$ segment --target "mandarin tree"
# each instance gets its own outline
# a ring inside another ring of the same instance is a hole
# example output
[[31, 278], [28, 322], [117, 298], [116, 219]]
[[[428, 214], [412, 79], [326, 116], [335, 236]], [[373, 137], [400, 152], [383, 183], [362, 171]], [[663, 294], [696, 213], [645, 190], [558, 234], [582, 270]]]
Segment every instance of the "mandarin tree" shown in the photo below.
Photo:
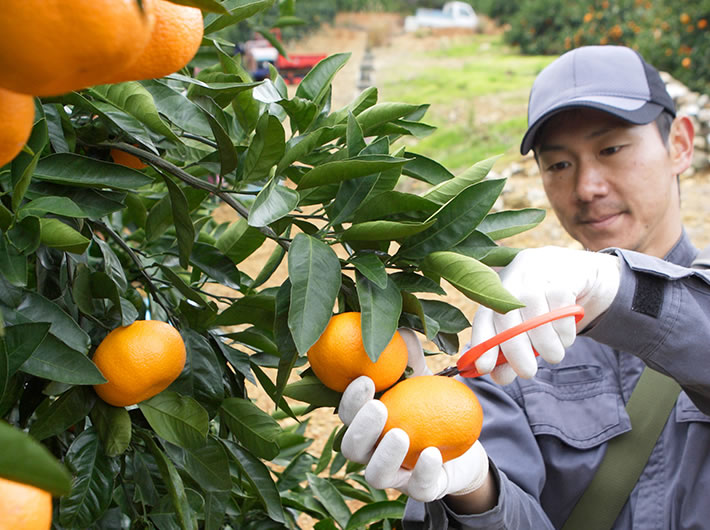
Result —
[[[333, 80], [350, 56], [341, 52], [325, 58], [295, 87], [288, 87], [275, 69], [265, 81], [254, 82], [225, 37], [234, 24], [253, 24], [261, 12], [277, 10], [275, 27], [295, 22], [295, 1], [183, 0], [176, 2], [202, 11], [201, 41], [196, 57], [165, 77], [102, 84], [108, 77], [70, 76], [71, 48], [51, 49], [35, 40], [41, 28], [78, 38], [83, 49], [98, 52], [102, 76], [116, 75], [123, 66], [110, 60], [118, 38], [107, 31], [130, 29], [114, 11], [103, 11], [100, 28], [92, 24], [96, 1], [65, 0], [64, 18], [27, 0], [9, 0], [2, 8], [13, 37], [0, 42], [0, 84], [28, 92], [33, 102], [32, 128], [26, 144], [0, 166], [0, 464], [0, 477], [33, 485], [52, 493], [54, 528], [297, 528], [304, 513], [329, 528], [386, 527], [403, 513], [403, 503], [367, 486], [356, 467], [335, 452], [336, 432], [318, 453], [305, 431], [314, 407], [336, 405], [340, 394], [322, 385], [307, 365], [307, 353], [322, 334], [334, 313], [359, 312], [363, 350], [374, 363], [402, 325], [413, 328], [450, 354], [458, 349], [457, 334], [469, 325], [460, 310], [434, 297], [445, 295], [443, 279], [470, 298], [504, 312], [519, 305], [502, 288], [491, 266], [506, 264], [516, 252], [495, 242], [539, 224], [543, 214], [538, 210], [491, 211], [505, 181], [486, 178], [496, 158], [477, 162], [457, 176], [433, 159], [419, 155], [406, 140], [433, 132], [422, 120], [429, 105], [379, 101], [376, 87], [369, 87], [341, 108], [333, 104]], [[143, 53], [155, 27], [155, 1], [109, 2], [140, 15], [133, 56]], [[161, 380], [155, 395], [138, 392], [124, 403], [96, 392], [119, 372], [124, 395]], [[123, 334], [141, 321], [171, 332]], [[52, 71], [64, 62], [72, 82], [61, 86]], [[116, 164], [118, 151], [134, 156], [146, 166]], [[28, 62], [9, 70], [19, 44]], [[141, 365], [156, 355], [159, 361], [147, 370]], [[256, 404], [256, 390], [272, 402]], [[366, 504], [356, 512], [346, 499]]]

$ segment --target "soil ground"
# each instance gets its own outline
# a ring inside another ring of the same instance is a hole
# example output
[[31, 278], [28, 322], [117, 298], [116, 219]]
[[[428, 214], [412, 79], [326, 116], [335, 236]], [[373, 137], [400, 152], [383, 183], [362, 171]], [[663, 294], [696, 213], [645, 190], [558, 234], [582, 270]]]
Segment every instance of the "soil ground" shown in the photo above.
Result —
[[[381, 13], [361, 14], [340, 14], [332, 26], [327, 26], [301, 41], [288, 44], [287, 49], [293, 53], [325, 53], [350, 52], [353, 56], [335, 78], [333, 89], [333, 108], [338, 109], [351, 101], [360, 91], [357, 87], [360, 74], [359, 66], [368, 45], [375, 57], [374, 85], [395, 65], [407, 64], [413, 69], [428, 67], [422, 52], [447, 45], [448, 39], [467, 38], [460, 35], [423, 35], [404, 34], [400, 16]], [[506, 175], [511, 173], [502, 196], [503, 206], [508, 209], [532, 206], [546, 209], [548, 214], [542, 224], [532, 230], [503, 242], [510, 247], [537, 247], [551, 244], [579, 248], [578, 244], [569, 238], [559, 224], [547, 204], [540, 180], [532, 169], [534, 162], [530, 157], [521, 157], [505, 167], [494, 167], [494, 171]], [[693, 242], [700, 248], [710, 244], [710, 232], [705, 228], [710, 206], [710, 172], [681, 176], [681, 187], [684, 223]], [[331, 409], [320, 409], [310, 414], [306, 433], [315, 440], [310, 452], [317, 455], [333, 429], [341, 425]], [[505, 119], [501, 114], [501, 106], [495, 104], [495, 96], [476, 99], [475, 115], [480, 121]], [[273, 248], [268, 242], [239, 267], [254, 278]], [[469, 319], [473, 317], [477, 306], [448, 285], [444, 285], [447, 291], [446, 300], [460, 308]], [[441, 355], [428, 358], [430, 367], [435, 371], [454, 363], [456, 357]], [[273, 411], [273, 403], [253, 386], [249, 392], [265, 411]], [[268, 285], [278, 285], [288, 276], [284, 262]], [[227, 208], [221, 208], [215, 213], [218, 221], [234, 220], [234, 213]], [[304, 516], [300, 521], [302, 528], [312, 528], [314, 521]], [[469, 339], [465, 330], [460, 336], [461, 348]], [[526, 171], [511, 171], [511, 166], [526, 169]], [[497, 31], [491, 25], [487, 31]], [[386, 100], [386, 95], [381, 95], [380, 100]]]

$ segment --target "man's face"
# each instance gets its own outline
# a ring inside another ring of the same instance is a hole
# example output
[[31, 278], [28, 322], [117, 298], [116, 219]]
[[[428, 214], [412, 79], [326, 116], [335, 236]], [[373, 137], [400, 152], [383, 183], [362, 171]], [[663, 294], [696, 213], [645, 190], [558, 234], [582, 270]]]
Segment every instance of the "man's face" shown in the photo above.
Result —
[[671, 249], [681, 234], [680, 208], [677, 182], [670, 156], [655, 123], [638, 126], [631, 125], [606, 113], [591, 109], [573, 109], [551, 118], [540, 135], [536, 151], [545, 190], [552, 207], [561, 223], [570, 235], [585, 247], [594, 251], [614, 246], [662, 257]]

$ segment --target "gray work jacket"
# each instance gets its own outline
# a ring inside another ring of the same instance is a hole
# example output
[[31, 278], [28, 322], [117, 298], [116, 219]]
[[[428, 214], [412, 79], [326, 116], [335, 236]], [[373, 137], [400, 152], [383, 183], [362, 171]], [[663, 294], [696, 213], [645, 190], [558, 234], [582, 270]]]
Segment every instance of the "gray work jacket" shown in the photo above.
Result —
[[613, 528], [620, 530], [685, 530], [710, 528], [710, 342], [710, 272], [689, 268], [697, 252], [684, 233], [664, 261], [626, 250], [612, 250], [622, 258], [622, 285], [610, 309], [583, 336], [579, 336], [558, 366], [540, 361], [539, 373], [531, 380], [518, 379], [508, 386], [498, 386], [487, 377], [463, 380], [474, 389], [484, 409], [484, 423], [480, 439], [488, 454], [500, 489], [497, 506], [484, 514], [463, 516], [453, 513], [443, 501], [424, 504], [409, 500], [403, 524], [405, 529], [483, 528], [487, 529], [538, 530], [561, 527], [592, 478], [601, 461], [609, 440], [631, 429], [625, 407], [645, 364], [676, 379], [683, 390], [637, 484]]

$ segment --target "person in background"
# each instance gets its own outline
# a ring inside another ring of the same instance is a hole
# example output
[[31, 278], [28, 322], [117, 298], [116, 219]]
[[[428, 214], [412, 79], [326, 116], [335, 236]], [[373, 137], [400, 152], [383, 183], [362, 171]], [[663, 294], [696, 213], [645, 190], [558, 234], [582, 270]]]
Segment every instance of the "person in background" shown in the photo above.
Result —
[[[500, 345], [508, 363], [495, 367], [499, 348], [484, 353], [475, 366], [488, 376], [462, 380], [474, 390], [484, 409], [484, 423], [480, 438], [464, 455], [443, 464], [438, 448], [425, 449], [412, 472], [399, 467], [408, 446], [407, 434], [394, 428], [377, 443], [387, 414], [368, 378], [357, 378], [345, 391], [338, 413], [349, 427], [341, 444], [344, 456], [366, 465], [365, 478], [376, 488], [395, 488], [409, 495], [403, 528], [482, 528], [531, 529], [562, 528], [600, 466], [610, 442], [632, 429], [626, 405], [646, 366], [676, 381], [682, 389], [639, 477], [611, 527], [615, 529], [674, 529], [709, 528], [710, 506], [704, 494], [710, 487], [710, 273], [692, 266], [697, 253], [682, 227], [679, 176], [692, 161], [694, 129], [689, 118], [675, 115], [675, 107], [656, 69], [629, 47], [589, 46], [570, 50], [541, 71], [531, 90], [528, 108], [528, 128], [521, 145], [523, 155], [533, 150], [549, 201], [564, 229], [587, 250], [546, 247], [521, 251], [500, 273], [503, 286], [526, 306], [503, 315], [481, 307], [473, 320], [471, 343], [476, 344], [528, 318], [574, 303], [584, 306], [585, 316], [578, 324], [570, 317], [534, 329]], [[428, 373], [418, 340], [408, 342], [415, 375]]]

